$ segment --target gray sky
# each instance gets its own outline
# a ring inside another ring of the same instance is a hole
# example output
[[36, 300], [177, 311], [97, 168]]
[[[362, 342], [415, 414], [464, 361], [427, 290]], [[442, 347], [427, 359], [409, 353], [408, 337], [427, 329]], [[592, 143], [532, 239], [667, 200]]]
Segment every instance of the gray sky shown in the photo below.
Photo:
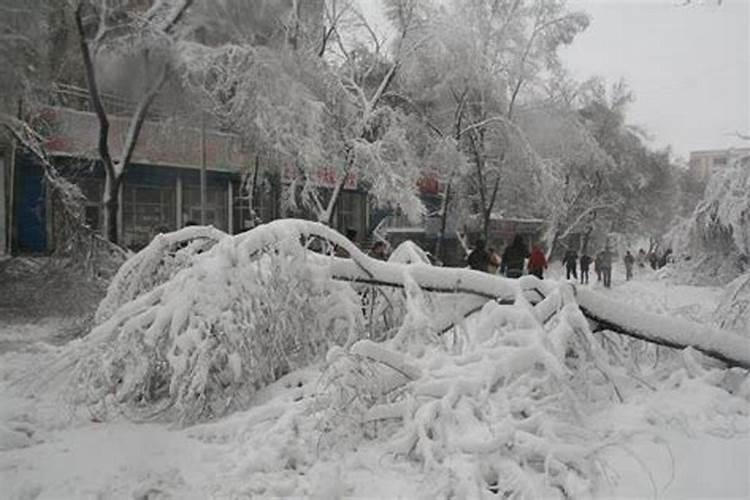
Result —
[[671, 144], [676, 154], [686, 157], [690, 150], [720, 148], [750, 144], [731, 136], [735, 131], [747, 132], [750, 128], [750, 50], [749, 45], [750, 19], [750, 0], [726, 0], [719, 6], [715, 0], [705, 0], [698, 5], [678, 6], [677, 0], [571, 0], [569, 6], [588, 12], [592, 18], [591, 26], [563, 51], [564, 60], [575, 76], [582, 79], [599, 74], [612, 82], [624, 76], [637, 97], [629, 112], [629, 122], [645, 127], [654, 139], [653, 145], [660, 146]]
[[[732, 136], [736, 131], [750, 133], [750, 0], [724, 0], [719, 6], [717, 0], [694, 0], [693, 5], [681, 6], [683, 0], [569, 0], [569, 8], [587, 11], [593, 17], [590, 27], [562, 52], [564, 60], [575, 77], [582, 80], [598, 74], [611, 83], [624, 76], [637, 98], [629, 110], [628, 122], [644, 128], [653, 139], [652, 145], [656, 147], [671, 145], [675, 154], [686, 158], [691, 150], [723, 148], [733, 146], [750, 146], [750, 141], [744, 141]], [[383, 23], [381, 0], [358, 0], [364, 11], [377, 24]]]

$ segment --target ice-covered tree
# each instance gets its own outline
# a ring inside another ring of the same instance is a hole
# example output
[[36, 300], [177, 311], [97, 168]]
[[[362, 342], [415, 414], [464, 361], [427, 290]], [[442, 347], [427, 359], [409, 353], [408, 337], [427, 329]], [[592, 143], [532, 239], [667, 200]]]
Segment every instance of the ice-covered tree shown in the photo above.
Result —
[[534, 89], [549, 70], [558, 64], [556, 52], [559, 46], [571, 42], [575, 35], [587, 26], [587, 17], [581, 14], [568, 12], [562, 2], [465, 2], [455, 1], [435, 9], [423, 30], [429, 37], [415, 52], [411, 69], [405, 69], [412, 91], [409, 99], [423, 109], [431, 126], [456, 141], [471, 165], [458, 186], [453, 185], [455, 175], [447, 174], [442, 212], [445, 216], [449, 209], [451, 190], [458, 188], [462, 193], [461, 199], [471, 199], [473, 212], [479, 217], [483, 232], [487, 230], [491, 213], [502, 210], [520, 211], [531, 204], [539, 183], [538, 158], [514, 120], [514, 112], [519, 104], [531, 98]]
[[[399, 66], [400, 45], [397, 41], [391, 51], [359, 10], [349, 2], [315, 2], [303, 8], [301, 3], [268, 2], [261, 5], [249, 5], [229, 1], [204, 9], [202, 15], [208, 20], [205, 41], [182, 44], [181, 59], [185, 84], [203, 98], [209, 110], [224, 126], [246, 138], [258, 148], [272, 152], [285, 179], [291, 181], [286, 187], [284, 208], [305, 207], [321, 222], [330, 223], [342, 188], [352, 179], [366, 186], [376, 202], [397, 207], [414, 217], [423, 210], [416, 192], [420, 166], [409, 140], [408, 117], [382, 100]], [[394, 2], [393, 8], [401, 11], [392, 18], [402, 35], [416, 18], [414, 2]], [[330, 189], [320, 190], [320, 178], [334, 182]], [[235, 14], [226, 20], [223, 11]]]
[[750, 181], [748, 173], [748, 158], [738, 158], [725, 169], [715, 172], [710, 179], [703, 198], [696, 207], [692, 215], [671, 232], [671, 243], [678, 257], [691, 259], [683, 262], [690, 269], [694, 279], [724, 285], [748, 270], [748, 257], [750, 253], [750, 224], [747, 217], [750, 212], [750, 199], [747, 194]]
[[411, 111], [395, 106], [384, 98], [392, 88], [396, 75], [401, 71], [405, 58], [413, 49], [413, 39], [424, 21], [424, 10], [420, 2], [412, 0], [394, 0], [386, 4], [386, 15], [395, 32], [395, 38], [390, 47], [361, 11], [350, 5], [338, 6], [348, 11], [340, 16], [333, 8], [328, 15], [329, 19], [339, 17], [338, 24], [332, 27], [331, 39], [324, 57], [328, 60], [335, 78], [335, 88], [331, 95], [333, 99], [326, 102], [328, 138], [330, 156], [336, 163], [328, 166], [335, 174], [336, 184], [326, 200], [318, 199], [315, 191], [309, 191], [320, 221], [329, 222], [341, 191], [350, 176], [367, 186], [377, 204], [399, 209], [413, 221], [422, 215], [423, 207], [418, 195], [417, 183], [422, 173], [422, 165], [410, 138], [416, 123], [406, 115]]
[[612, 159], [598, 144], [574, 110], [550, 105], [546, 107], [533, 107], [518, 110], [518, 122], [544, 163], [541, 176], [541, 211], [547, 220], [545, 235], [546, 250], [549, 256], [558, 251], [561, 245], [565, 245], [569, 236], [573, 234], [584, 234], [581, 251], [591, 251], [587, 246], [594, 229], [600, 227], [616, 209], [619, 199], [613, 192], [609, 178], [614, 168]]
[[646, 145], [647, 136], [645, 132], [627, 123], [627, 108], [635, 98], [623, 80], [614, 84], [610, 91], [606, 91], [602, 83], [594, 87], [583, 103], [579, 113], [590, 132], [600, 146], [613, 161], [614, 169], [610, 172], [609, 179], [618, 200], [616, 218], [612, 220], [618, 232], [650, 238], [654, 241], [668, 230], [679, 209], [680, 173], [672, 162], [669, 151], [654, 151]]

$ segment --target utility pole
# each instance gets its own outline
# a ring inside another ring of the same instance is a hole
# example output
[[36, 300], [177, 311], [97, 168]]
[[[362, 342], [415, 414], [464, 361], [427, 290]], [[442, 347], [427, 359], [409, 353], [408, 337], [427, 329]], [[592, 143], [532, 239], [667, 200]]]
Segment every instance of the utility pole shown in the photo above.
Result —
[[201, 205], [200, 210], [200, 221], [201, 225], [206, 225], [206, 205], [207, 201], [206, 170], [206, 134], [205, 113], [201, 111], [201, 158], [200, 181], [200, 201]]
[[[200, 221], [201, 225], [206, 225], [207, 184], [206, 171], [206, 118], [205, 111], [201, 110], [201, 159], [200, 182], [200, 201], [201, 205], [200, 210]], [[205, 42], [205, 32], [202, 28], [197, 34], [198, 40], [203, 43]]]

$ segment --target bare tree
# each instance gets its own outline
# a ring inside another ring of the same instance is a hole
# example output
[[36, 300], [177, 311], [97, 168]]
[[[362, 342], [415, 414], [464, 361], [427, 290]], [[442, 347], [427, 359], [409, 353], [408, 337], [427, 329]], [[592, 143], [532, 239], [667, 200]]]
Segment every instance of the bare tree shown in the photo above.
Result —
[[[76, 6], [74, 15], [86, 80], [92, 106], [99, 123], [99, 135], [97, 143], [97, 150], [105, 172], [105, 184], [102, 201], [104, 213], [103, 235], [114, 243], [118, 242], [118, 195], [124, 175], [132, 160], [141, 131], [151, 106], [167, 79], [169, 68], [169, 58], [165, 52], [159, 53], [159, 48], [170, 45], [176, 26], [180, 23], [193, 0], [182, 0], [171, 2], [157, 2], [147, 12], [139, 12], [136, 7], [127, 2], [116, 7], [105, 0], [80, 0]], [[110, 150], [110, 124], [107, 111], [103, 102], [94, 58], [99, 51], [110, 48], [119, 42], [130, 46], [125, 50], [133, 50], [136, 56], [141, 58], [148, 76], [145, 91], [139, 99], [129, 123], [127, 134], [121, 150], [115, 157]]]

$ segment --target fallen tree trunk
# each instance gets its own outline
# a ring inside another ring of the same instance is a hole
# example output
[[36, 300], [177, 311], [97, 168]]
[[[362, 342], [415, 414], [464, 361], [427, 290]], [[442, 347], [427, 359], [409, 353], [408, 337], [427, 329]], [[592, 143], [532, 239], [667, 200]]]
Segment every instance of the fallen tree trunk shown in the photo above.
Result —
[[[678, 349], [691, 347], [710, 357], [717, 359], [730, 365], [750, 370], [750, 343], [744, 338], [732, 332], [680, 318], [674, 318], [646, 312], [632, 306], [610, 299], [599, 293], [570, 284], [562, 286], [570, 286], [576, 302], [584, 316], [594, 323], [594, 331], [608, 330], [652, 343]], [[547, 283], [527, 277], [522, 280], [521, 286], [524, 296], [533, 304], [538, 305], [548, 301], [553, 290]], [[545, 323], [554, 312], [545, 309], [540, 320]]]
[[[607, 330], [668, 347], [680, 349], [692, 347], [706, 355], [733, 366], [750, 369], [750, 345], [745, 338], [733, 333], [680, 318], [673, 318], [646, 312], [610, 299], [597, 292], [570, 285], [581, 312], [595, 324], [595, 331]], [[457, 268], [449, 269], [423, 265], [405, 265], [376, 261], [363, 255], [352, 256], [357, 262], [347, 259], [336, 259], [332, 266], [332, 274], [335, 279], [367, 283], [382, 286], [403, 287], [403, 273], [407, 271], [424, 291], [447, 293], [463, 293], [508, 304], [514, 303], [517, 283], [528, 301], [533, 304], [540, 304], [555, 289], [550, 283], [527, 276], [520, 280], [510, 280], [485, 273]], [[464, 317], [479, 310], [481, 306], [474, 304], [465, 310]], [[550, 318], [540, 318], [544, 324]], [[548, 310], [545, 316], [555, 313]], [[362, 263], [362, 257], [368, 260]]]
[[332, 277], [335, 279], [379, 286], [404, 288], [404, 273], [408, 272], [411, 277], [423, 291], [438, 293], [462, 293], [507, 304], [513, 304], [518, 290], [514, 281], [509, 279], [497, 277], [483, 272], [459, 268], [447, 268], [431, 266], [426, 264], [402, 264], [383, 262], [365, 257], [372, 261], [367, 264], [366, 268], [372, 275], [365, 273], [362, 265], [348, 259], [331, 257], [334, 261], [331, 266]]
[[681, 318], [671, 318], [643, 311], [612, 300], [598, 293], [585, 289], [576, 289], [576, 297], [579, 307], [586, 317], [595, 322], [601, 330], [608, 330], [657, 344], [680, 349], [691, 347], [706, 355], [722, 361], [729, 365], [750, 369], [750, 341], [732, 332], [721, 330], [708, 325], [695, 323]]
[[[313, 253], [309, 254], [311, 259], [322, 259], [329, 268], [331, 277], [337, 280], [381, 286], [404, 288], [408, 277], [423, 291], [444, 294], [462, 294], [471, 299], [461, 301], [449, 315], [454, 318], [438, 330], [479, 309], [490, 299], [503, 304], [513, 304], [520, 295], [533, 304], [538, 304], [561, 288], [553, 283], [527, 276], [519, 280], [508, 279], [468, 269], [435, 267], [425, 264], [405, 264], [381, 261], [368, 257], [347, 239], [329, 227], [314, 222], [298, 220], [282, 220], [267, 224], [247, 233], [226, 240], [216, 247], [228, 246], [235, 249], [239, 259], [246, 258], [253, 260], [263, 253], [271, 251], [284, 241], [301, 241], [315, 236], [346, 250], [351, 258], [340, 258]], [[599, 293], [565, 284], [570, 287], [576, 302], [585, 316], [595, 323], [595, 330], [608, 330], [661, 345], [679, 349], [690, 347], [730, 365], [750, 369], [750, 347], [747, 340], [736, 334], [686, 320], [652, 314], [607, 298]], [[548, 303], [538, 314], [542, 323], [546, 322], [560, 307], [555, 300]]]

